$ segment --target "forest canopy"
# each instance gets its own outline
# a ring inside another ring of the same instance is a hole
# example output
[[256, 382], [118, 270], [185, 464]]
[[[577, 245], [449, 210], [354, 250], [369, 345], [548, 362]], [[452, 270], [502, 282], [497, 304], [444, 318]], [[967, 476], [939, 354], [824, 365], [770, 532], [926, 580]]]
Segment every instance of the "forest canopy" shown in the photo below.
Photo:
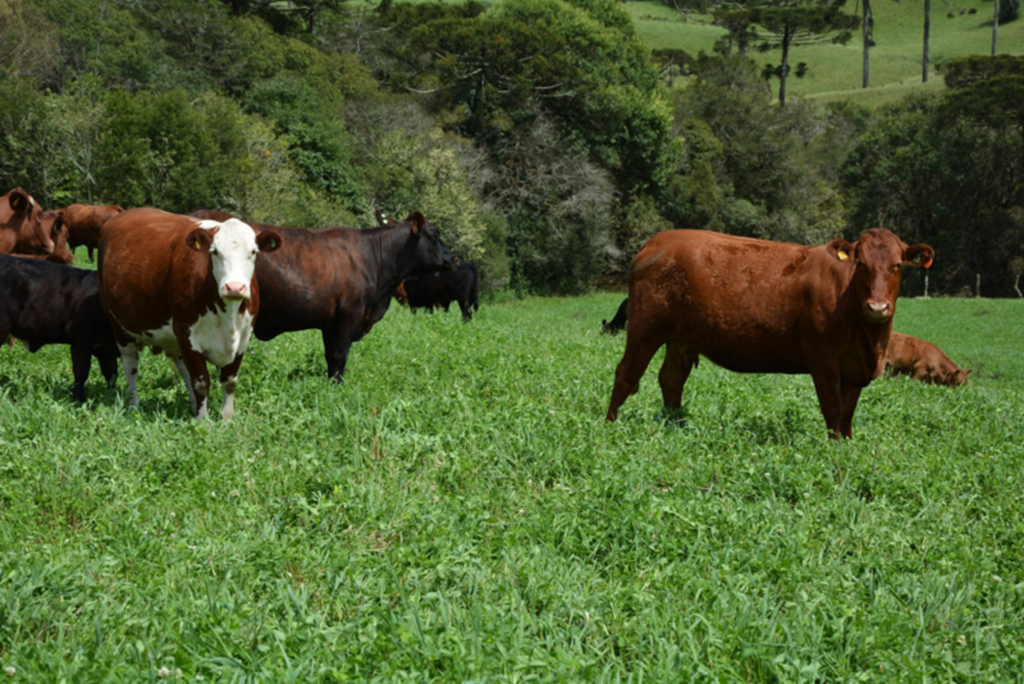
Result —
[[[374, 7], [329, 0], [270, 2], [261, 0], [0, 0], [0, 187], [24, 186], [47, 208], [79, 202], [158, 206], [175, 212], [216, 207], [253, 220], [305, 227], [372, 224], [374, 208], [395, 214], [419, 209], [435, 223], [458, 257], [478, 263], [486, 288], [543, 294], [584, 292], [602, 274], [624, 272], [640, 245], [654, 233], [675, 227], [695, 227], [778, 240], [817, 243], [884, 224], [908, 242], [929, 241], [939, 253], [931, 273], [931, 292], [956, 294], [973, 287], [979, 273], [987, 296], [1014, 296], [1014, 277], [1024, 251], [1024, 58], [1003, 56], [949, 61], [941, 67], [948, 88], [943, 95], [914, 97], [874, 112], [846, 102], [823, 105], [795, 97], [779, 108], [762, 71], [739, 50], [651, 55], [621, 4], [607, 0], [501, 0], [493, 4], [384, 1]], [[905, 285], [918, 294], [922, 285], [915, 274]]]

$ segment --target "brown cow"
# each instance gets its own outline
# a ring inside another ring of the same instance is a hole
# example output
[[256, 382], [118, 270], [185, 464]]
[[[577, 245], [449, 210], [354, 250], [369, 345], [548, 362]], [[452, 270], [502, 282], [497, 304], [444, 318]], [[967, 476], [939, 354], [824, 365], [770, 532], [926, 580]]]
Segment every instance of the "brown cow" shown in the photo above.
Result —
[[44, 255], [14, 253], [17, 257], [43, 259], [52, 262], [65, 265], [73, 265], [73, 254], [68, 250], [67, 245], [68, 234], [67, 227], [63, 225], [62, 211], [54, 210], [44, 210], [41, 215], [40, 221], [43, 231], [49, 234], [54, 243], [54, 249], [52, 253]]
[[68, 229], [68, 243], [72, 253], [80, 245], [86, 246], [89, 260], [92, 261], [94, 257], [94, 250], [99, 244], [102, 226], [113, 217], [124, 211], [120, 205], [94, 205], [72, 204], [64, 208], [64, 222]]
[[7, 254], [15, 253], [48, 255], [54, 251], [54, 244], [50, 232], [43, 229], [41, 222], [42, 211], [32, 196], [19, 187], [9, 191], [0, 200], [0, 253]]
[[924, 340], [892, 331], [885, 358], [885, 369], [890, 376], [906, 375], [925, 384], [937, 384], [953, 387], [967, 385], [969, 370], [962, 370], [948, 358], [942, 350], [935, 345]]
[[700, 354], [735, 372], [811, 374], [830, 438], [852, 437], [852, 419], [862, 389], [883, 372], [881, 362], [888, 344], [903, 265], [930, 266], [935, 252], [928, 244], [909, 247], [888, 230], [878, 228], [867, 231], [853, 244], [841, 239], [815, 247], [738, 237], [697, 230], [666, 231], [652, 237], [633, 260], [628, 299], [626, 352], [617, 368], [607, 419], [614, 421], [623, 402], [638, 389], [639, 382], [656, 350], [666, 344], [666, 354], [659, 376], [665, 406], [679, 409], [684, 385]]
[[104, 227], [99, 248], [99, 288], [104, 310], [110, 319], [121, 354], [132, 406], [139, 405], [136, 383], [140, 345], [159, 347], [173, 359], [189, 390], [192, 412], [198, 419], [206, 416], [210, 379], [207, 360], [221, 369], [220, 378], [224, 393], [221, 415], [227, 421], [233, 416], [233, 398], [240, 364], [252, 333], [254, 320], [259, 308], [259, 291], [254, 273], [258, 254], [278, 249], [282, 238], [273, 231], [256, 232], [251, 226], [235, 219], [220, 222], [177, 215], [151, 208], [129, 209], [110, 220]]

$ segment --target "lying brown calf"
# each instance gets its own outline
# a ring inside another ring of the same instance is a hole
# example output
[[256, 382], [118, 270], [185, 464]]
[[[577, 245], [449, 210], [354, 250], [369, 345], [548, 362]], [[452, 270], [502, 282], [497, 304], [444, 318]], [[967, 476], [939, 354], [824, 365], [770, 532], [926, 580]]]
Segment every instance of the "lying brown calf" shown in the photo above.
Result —
[[962, 386], [967, 383], [970, 370], [961, 370], [935, 345], [915, 337], [894, 332], [891, 335], [885, 358], [885, 368], [888, 376], [907, 375], [925, 384], [936, 384], [948, 386]]

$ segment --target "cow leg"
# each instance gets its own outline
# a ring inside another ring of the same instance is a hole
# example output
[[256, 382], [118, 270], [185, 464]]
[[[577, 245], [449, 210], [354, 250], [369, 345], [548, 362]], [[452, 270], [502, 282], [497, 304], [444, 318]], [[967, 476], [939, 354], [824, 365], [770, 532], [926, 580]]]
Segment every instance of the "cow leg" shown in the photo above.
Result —
[[841, 429], [843, 437], [848, 438], [852, 438], [852, 420], [862, 389], [861, 387], [843, 383], [841, 387], [842, 404]]
[[127, 392], [129, 396], [129, 406], [136, 409], [139, 405], [139, 399], [137, 389], [137, 379], [139, 364], [139, 352], [138, 347], [134, 342], [130, 342], [124, 346], [118, 343], [122, 364], [126, 378]]
[[196, 415], [198, 407], [195, 393], [193, 388], [189, 371], [181, 355], [171, 355], [172, 360], [180, 375], [183, 380], [189, 395], [190, 403], [191, 414]]
[[662, 345], [661, 341], [653, 341], [650, 337], [638, 335], [627, 336], [627, 342], [623, 357], [616, 369], [614, 384], [610, 403], [606, 418], [610, 422], [614, 422], [617, 417], [618, 410], [627, 398], [638, 391], [639, 383], [657, 349]]
[[457, 302], [459, 306], [464, 320], [468, 321], [472, 319], [472, 310], [468, 300], [459, 299]]
[[85, 398], [84, 387], [90, 373], [92, 356], [90, 350], [81, 343], [71, 344], [71, 351], [74, 381], [73, 394], [73, 399], [78, 403], [84, 402]]
[[181, 353], [190, 381], [190, 386], [195, 398], [195, 406], [193, 413], [196, 419], [202, 419], [208, 415], [208, 398], [210, 387], [210, 377], [205, 358], [201, 354], [190, 349], [182, 349]]
[[351, 338], [343, 332], [325, 329], [322, 333], [325, 349], [325, 353], [328, 370], [328, 376], [336, 383], [342, 382], [344, 372], [347, 362], [347, 358], [351, 345]]
[[826, 423], [830, 439], [839, 440], [844, 436], [842, 428], [843, 414], [843, 398], [840, 379], [830, 373], [817, 372], [812, 374], [812, 378], [818, 399], [820, 408]]
[[102, 355], [97, 355], [97, 359], [99, 363], [102, 374], [106, 381], [108, 388], [113, 388], [116, 382], [117, 374], [117, 358], [106, 353]]
[[87, 246], [87, 251], [88, 257], [90, 262], [94, 262], [94, 248], [91, 246]]
[[663, 364], [659, 373], [659, 382], [661, 387], [664, 404], [668, 409], [679, 409], [681, 405], [681, 399], [684, 386], [698, 358], [695, 354], [692, 358], [687, 352], [682, 342], [673, 340], [666, 345], [666, 352]]
[[222, 386], [224, 396], [222, 405], [221, 414], [224, 421], [228, 422], [232, 421], [234, 409], [233, 404], [235, 390], [237, 386], [237, 379], [239, 368], [243, 358], [244, 354], [238, 354], [231, 364], [220, 369], [220, 379]]

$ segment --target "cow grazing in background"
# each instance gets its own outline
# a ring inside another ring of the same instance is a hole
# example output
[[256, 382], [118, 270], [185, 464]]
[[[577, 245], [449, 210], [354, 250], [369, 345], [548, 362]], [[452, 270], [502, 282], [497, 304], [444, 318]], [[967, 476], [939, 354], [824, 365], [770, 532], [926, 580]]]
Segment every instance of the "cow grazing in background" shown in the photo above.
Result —
[[68, 241], [69, 247], [72, 252], [80, 245], [86, 246], [89, 260], [94, 260], [94, 249], [98, 247], [100, 239], [102, 226], [113, 217], [124, 211], [120, 205], [94, 205], [72, 204], [63, 209], [64, 217], [64, 222], [68, 229]]
[[962, 370], [948, 358], [944, 352], [937, 346], [924, 340], [911, 336], [892, 332], [885, 357], [885, 369], [890, 376], [906, 375], [925, 384], [935, 384], [953, 387], [967, 385], [969, 370]]
[[138, 406], [137, 379], [140, 346], [158, 347], [171, 357], [188, 388], [192, 413], [198, 418], [206, 417], [210, 380], [207, 361], [221, 369], [220, 379], [224, 393], [221, 413], [224, 420], [231, 420], [238, 372], [260, 305], [260, 294], [254, 274], [257, 262], [282, 244], [281, 236], [272, 231], [259, 232], [235, 218], [220, 222], [177, 215], [150, 208], [139, 208], [120, 213], [104, 226], [99, 247], [99, 284], [103, 306], [112, 323], [125, 372], [132, 406]]
[[[432, 313], [436, 305], [448, 312], [451, 301], [458, 302], [464, 321], [472, 320], [473, 309], [479, 310], [479, 279], [475, 264], [460, 262], [454, 271], [444, 271], [409, 277], [398, 287], [404, 289], [405, 299], [413, 312], [418, 308], [426, 308]], [[398, 289], [395, 296], [398, 298]]]
[[627, 340], [624, 355], [617, 368], [607, 419], [614, 421], [623, 402], [638, 389], [639, 382], [656, 350], [666, 345], [666, 355], [658, 377], [665, 406], [679, 409], [683, 387], [701, 354], [724, 368], [737, 372], [811, 374], [830, 438], [851, 437], [853, 416], [862, 389], [882, 373], [904, 265], [930, 267], [935, 251], [926, 244], [908, 246], [888, 230], [877, 228], [865, 232], [854, 244], [841, 239], [816, 247], [766, 241], [695, 230], [666, 231], [651, 237], [632, 262], [628, 302]]
[[32, 260], [0, 255], [0, 341], [9, 334], [20, 338], [32, 353], [47, 344], [70, 344], [74, 381], [73, 397], [77, 401], [85, 401], [85, 384], [91, 371], [91, 358], [95, 356], [109, 385], [116, 379], [118, 351], [110, 323], [103, 310], [98, 291], [98, 280], [96, 271], [67, 267], [42, 260]]
[[627, 318], [628, 296], [620, 305], [616, 313], [611, 321], [602, 320], [602, 333], [609, 334], [615, 334], [624, 329], [625, 329]]
[[38, 255], [48, 255], [54, 251], [54, 244], [50, 230], [44, 230], [41, 221], [43, 212], [32, 196], [19, 187], [9, 191], [0, 198], [0, 253], [5, 254], [16, 253]]
[[[328, 376], [341, 382], [352, 343], [362, 339], [387, 311], [394, 290], [402, 280], [416, 273], [453, 267], [451, 254], [440, 240], [438, 229], [419, 212], [413, 212], [404, 220], [379, 228], [359, 229], [340, 227], [315, 230], [291, 229], [252, 223], [258, 229], [271, 228], [283, 236], [282, 248], [257, 263], [256, 273], [261, 292], [261, 313], [256, 322], [255, 333], [259, 340], [269, 340], [283, 333], [308, 329], [320, 329], [324, 343]], [[193, 216], [227, 216], [222, 212], [203, 210], [193, 212]]]

